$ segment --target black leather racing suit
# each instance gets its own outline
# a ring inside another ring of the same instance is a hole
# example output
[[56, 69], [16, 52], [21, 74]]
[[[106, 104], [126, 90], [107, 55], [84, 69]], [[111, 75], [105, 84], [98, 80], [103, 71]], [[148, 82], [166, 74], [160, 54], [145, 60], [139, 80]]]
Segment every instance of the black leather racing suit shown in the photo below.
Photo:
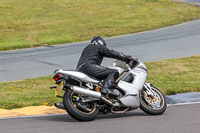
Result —
[[82, 72], [90, 76], [92, 76], [99, 79], [105, 79], [103, 88], [110, 89], [115, 81], [119, 76], [119, 74], [117, 70], [109, 69], [111, 68], [104, 67], [100, 65], [102, 63], [103, 57], [108, 57], [122, 60], [123, 61], [125, 60], [127, 56], [117, 52], [113, 50], [109, 50], [107, 47], [100, 45], [90, 44], [84, 49], [80, 58], [77, 66], [77, 70]]

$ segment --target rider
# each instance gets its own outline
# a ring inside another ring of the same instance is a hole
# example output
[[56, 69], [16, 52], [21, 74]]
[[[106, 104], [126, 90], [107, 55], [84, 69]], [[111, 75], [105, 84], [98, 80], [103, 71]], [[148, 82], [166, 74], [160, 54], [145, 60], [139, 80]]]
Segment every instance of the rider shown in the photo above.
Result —
[[95, 36], [91, 41], [91, 42], [88, 46], [87, 45], [83, 51], [78, 63], [77, 68], [77, 70], [94, 77], [100, 79], [105, 79], [104, 82], [104, 84], [101, 90], [101, 93], [104, 94], [109, 94], [114, 96], [118, 96], [111, 90], [113, 84], [115, 81], [119, 76], [119, 72], [116, 70], [101, 66], [100, 64], [102, 63], [103, 57], [108, 57], [117, 59], [128, 62], [131, 60], [131, 56], [128, 56], [117, 52], [113, 50], [109, 50], [106, 46], [106, 42], [105, 41], [102, 37], [98, 36]]

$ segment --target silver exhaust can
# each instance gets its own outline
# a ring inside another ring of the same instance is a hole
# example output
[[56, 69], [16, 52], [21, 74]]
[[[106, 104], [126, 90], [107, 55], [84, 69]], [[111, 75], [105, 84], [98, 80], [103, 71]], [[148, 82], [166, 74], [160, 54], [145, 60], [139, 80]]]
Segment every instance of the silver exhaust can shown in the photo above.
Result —
[[71, 88], [73, 92], [73, 93], [80, 94], [82, 95], [91, 97], [99, 99], [101, 98], [101, 93], [99, 92], [94, 91], [79, 87], [75, 86], [71, 87]]

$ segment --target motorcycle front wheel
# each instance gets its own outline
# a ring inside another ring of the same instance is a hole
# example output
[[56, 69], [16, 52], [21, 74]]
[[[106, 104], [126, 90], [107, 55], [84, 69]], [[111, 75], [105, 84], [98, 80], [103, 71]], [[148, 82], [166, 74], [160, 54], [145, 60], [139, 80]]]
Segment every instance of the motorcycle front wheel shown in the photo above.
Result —
[[153, 91], [154, 95], [153, 97], [148, 95], [145, 88], [144, 89], [140, 91], [139, 97], [141, 102], [140, 104], [140, 108], [145, 112], [151, 115], [160, 115], [164, 113], [167, 107], [167, 105], [165, 97], [161, 91], [157, 88], [152, 85], [151, 86], [151, 90]]
[[94, 120], [97, 116], [99, 111], [97, 107], [95, 102], [90, 102], [86, 103], [82, 102], [81, 98], [82, 97], [78, 95], [73, 93], [71, 90], [67, 90], [64, 95], [63, 99], [63, 103], [66, 110], [69, 115], [75, 119], [79, 121], [89, 121]]

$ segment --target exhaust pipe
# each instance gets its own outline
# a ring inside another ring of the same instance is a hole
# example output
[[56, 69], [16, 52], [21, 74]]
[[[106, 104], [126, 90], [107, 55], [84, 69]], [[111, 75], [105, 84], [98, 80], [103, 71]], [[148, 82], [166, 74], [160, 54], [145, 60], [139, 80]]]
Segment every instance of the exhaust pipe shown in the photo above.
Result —
[[65, 109], [63, 103], [59, 102], [55, 102], [57, 103], [54, 103], [54, 106], [59, 109]]
[[82, 95], [91, 97], [96, 98], [105, 102], [106, 103], [111, 106], [114, 106], [111, 101], [110, 101], [101, 95], [101, 93], [99, 92], [94, 91], [90, 90], [75, 86], [72, 86], [71, 89], [73, 92], [73, 93], [80, 94]]
[[95, 98], [100, 99], [101, 95], [101, 93], [99, 92], [92, 91], [90, 90], [75, 86], [73, 86], [72, 88], [71, 86], [73, 93], [79, 94], [83, 94], [82, 95], [91, 97]]

